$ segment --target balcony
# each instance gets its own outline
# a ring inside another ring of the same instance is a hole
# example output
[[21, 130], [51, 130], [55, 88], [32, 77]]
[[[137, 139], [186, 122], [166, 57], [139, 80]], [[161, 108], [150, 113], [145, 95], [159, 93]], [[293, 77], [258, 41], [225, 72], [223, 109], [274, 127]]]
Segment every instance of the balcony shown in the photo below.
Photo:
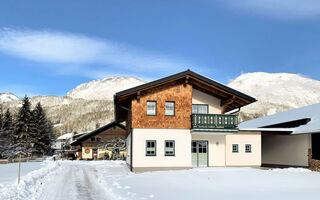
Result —
[[222, 130], [227, 129], [236, 129], [238, 122], [238, 116], [236, 115], [215, 114], [192, 114], [192, 129], [218, 129]]

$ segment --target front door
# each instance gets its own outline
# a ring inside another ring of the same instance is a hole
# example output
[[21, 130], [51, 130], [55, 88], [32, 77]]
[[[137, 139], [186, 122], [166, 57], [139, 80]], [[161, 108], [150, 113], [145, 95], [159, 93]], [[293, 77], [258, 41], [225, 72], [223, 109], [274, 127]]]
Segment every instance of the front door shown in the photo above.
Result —
[[192, 166], [195, 167], [207, 167], [208, 165], [208, 141], [195, 141], [193, 140], [191, 145], [192, 161]]

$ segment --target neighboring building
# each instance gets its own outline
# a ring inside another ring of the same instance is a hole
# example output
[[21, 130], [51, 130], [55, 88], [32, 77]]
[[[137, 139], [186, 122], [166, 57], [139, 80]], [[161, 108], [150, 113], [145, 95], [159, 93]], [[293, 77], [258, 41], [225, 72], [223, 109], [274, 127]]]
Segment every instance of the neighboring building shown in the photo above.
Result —
[[51, 148], [55, 150], [62, 150], [64, 147], [66, 143], [71, 137], [72, 134], [71, 133], [67, 133], [67, 134], [62, 135], [57, 138], [52, 144]]
[[188, 70], [183, 72], [154, 81], [126, 90], [116, 93], [114, 97], [115, 111], [115, 119], [118, 123], [126, 121], [127, 143], [127, 163], [132, 171], [143, 171], [169, 169], [182, 169], [196, 167], [219, 166], [261, 166], [261, 135], [260, 131], [238, 131], [237, 126], [239, 116], [225, 113], [230, 112], [256, 101], [255, 99], [251, 97], [208, 78]]
[[78, 146], [81, 150], [79, 155], [78, 153], [78, 158], [87, 160], [96, 159], [103, 159], [106, 153], [110, 156], [118, 156], [121, 152], [125, 152], [126, 148], [125, 140], [126, 136], [125, 126], [119, 123], [112, 122], [108, 124], [97, 129], [93, 131], [83, 135], [75, 140], [70, 144], [73, 146]]
[[239, 129], [245, 131], [262, 131], [262, 162], [263, 166], [281, 166], [285, 167], [288, 166], [309, 167], [310, 158], [316, 160], [320, 160], [320, 103], [287, 111], [264, 117], [244, 122], [239, 125]]
[[67, 133], [60, 136], [52, 143], [51, 148], [56, 151], [59, 150], [69, 149], [69, 146], [72, 141], [83, 135], [87, 133], [87, 132], [78, 133], [74, 132], [75, 133]]

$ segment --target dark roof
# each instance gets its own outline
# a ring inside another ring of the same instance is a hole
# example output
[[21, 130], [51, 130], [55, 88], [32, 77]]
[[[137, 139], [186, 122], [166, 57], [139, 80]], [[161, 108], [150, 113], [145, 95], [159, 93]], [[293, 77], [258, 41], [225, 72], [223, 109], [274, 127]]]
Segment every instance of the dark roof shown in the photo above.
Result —
[[92, 131], [81, 136], [71, 143], [71, 145], [78, 145], [85, 140], [86, 140], [91, 137], [96, 135], [106, 130], [107, 130], [112, 127], [117, 126], [125, 130], [126, 128], [125, 126], [121, 124], [114, 121], [112, 122]]
[[136, 92], [137, 91], [142, 90], [146, 88], [166, 82], [176, 78], [183, 77], [187, 75], [192, 76], [196, 78], [214, 86], [221, 89], [238, 96], [251, 102], [255, 102], [257, 100], [256, 99], [252, 97], [233, 89], [225, 85], [206, 77], [196, 73], [188, 69], [188, 70], [179, 73], [163, 78], [153, 81], [149, 82], [145, 84], [141, 85], [125, 90], [119, 92], [115, 94], [116, 97]]

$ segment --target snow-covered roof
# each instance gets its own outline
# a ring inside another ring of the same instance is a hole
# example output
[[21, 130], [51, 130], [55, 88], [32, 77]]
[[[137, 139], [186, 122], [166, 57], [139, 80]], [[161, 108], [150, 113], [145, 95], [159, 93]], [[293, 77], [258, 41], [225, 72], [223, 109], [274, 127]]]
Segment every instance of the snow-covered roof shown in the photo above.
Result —
[[[285, 130], [292, 131], [292, 134], [315, 133], [320, 133], [320, 103], [298, 108], [268, 116], [252, 120], [247, 121], [239, 124], [239, 126], [238, 126], [240, 130], [253, 129], [269, 126], [276, 124], [284, 123], [303, 119], [310, 119], [310, 120], [307, 124], [298, 126], [299, 127], [291, 128], [280, 128]], [[263, 128], [266, 129], [270, 130], [273, 128]]]
[[62, 135], [57, 138], [57, 140], [65, 140], [71, 138], [72, 134], [73, 133], [69, 133]]

